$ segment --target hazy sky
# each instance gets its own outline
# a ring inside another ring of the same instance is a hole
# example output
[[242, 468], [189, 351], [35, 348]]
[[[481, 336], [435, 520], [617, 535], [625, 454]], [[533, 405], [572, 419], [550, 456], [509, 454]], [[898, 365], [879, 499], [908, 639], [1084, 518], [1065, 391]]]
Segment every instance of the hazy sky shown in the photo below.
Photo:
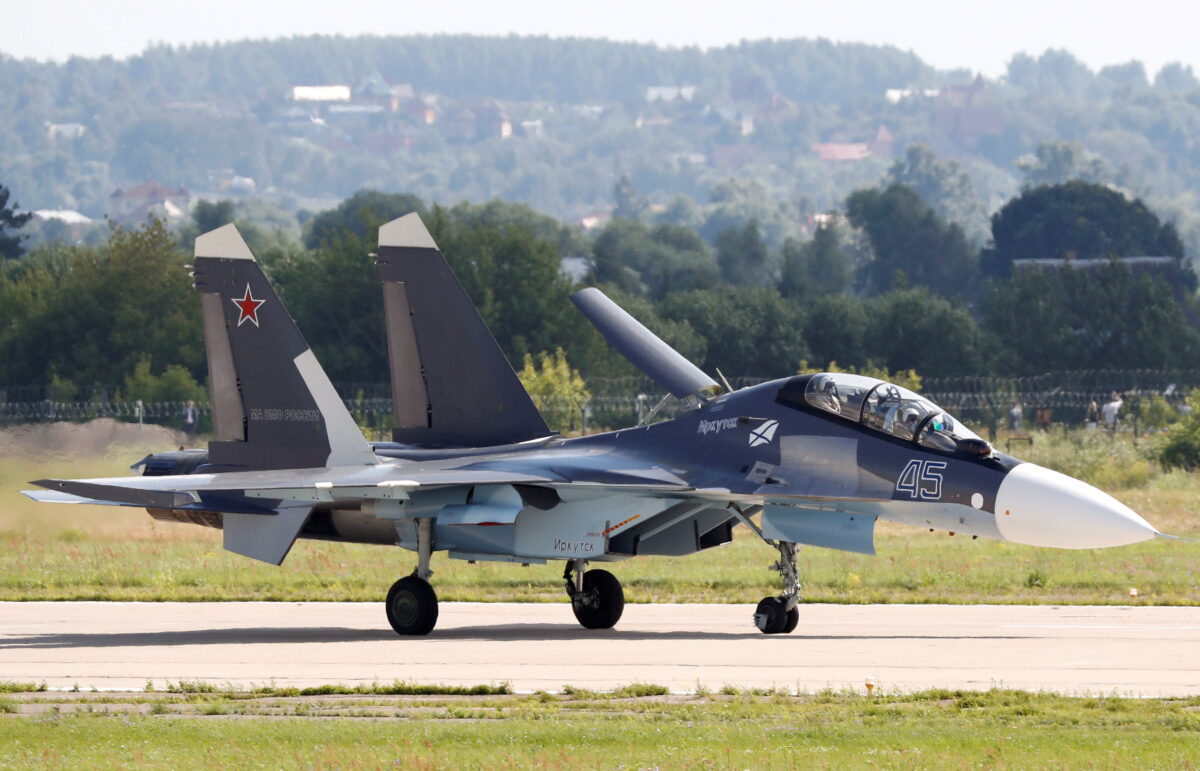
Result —
[[410, 34], [414, 33], [539, 34], [651, 41], [667, 45], [722, 45], [744, 39], [808, 37], [890, 44], [914, 51], [926, 61], [941, 68], [965, 67], [991, 75], [1000, 75], [1014, 52], [1040, 53], [1048, 48], [1066, 48], [1093, 68], [1140, 59], [1152, 76], [1165, 62], [1182, 61], [1200, 72], [1200, 46], [1196, 42], [1200, 5], [1192, 0], [995, 0], [985, 3], [974, 0], [722, 0], [550, 0], [348, 0], [289, 0], [285, 3], [259, 0], [6, 0], [0, 32], [0, 51], [19, 57], [61, 60], [73, 55], [124, 57], [141, 51], [150, 42], [178, 43], [224, 41], [310, 34]]

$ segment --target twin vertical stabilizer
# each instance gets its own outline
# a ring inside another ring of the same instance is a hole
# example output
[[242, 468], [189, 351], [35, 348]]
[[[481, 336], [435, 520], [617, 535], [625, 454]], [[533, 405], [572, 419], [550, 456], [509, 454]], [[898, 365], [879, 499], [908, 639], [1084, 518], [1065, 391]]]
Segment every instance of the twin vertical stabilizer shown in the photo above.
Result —
[[552, 433], [418, 215], [412, 213], [381, 226], [379, 234], [378, 269], [383, 285], [395, 422], [394, 441], [426, 447], [473, 447], [503, 445], [548, 436]]
[[377, 462], [374, 454], [234, 225], [230, 224], [198, 237], [195, 245], [194, 286], [200, 292], [217, 440], [209, 444], [209, 470], [252, 470], [367, 465]]

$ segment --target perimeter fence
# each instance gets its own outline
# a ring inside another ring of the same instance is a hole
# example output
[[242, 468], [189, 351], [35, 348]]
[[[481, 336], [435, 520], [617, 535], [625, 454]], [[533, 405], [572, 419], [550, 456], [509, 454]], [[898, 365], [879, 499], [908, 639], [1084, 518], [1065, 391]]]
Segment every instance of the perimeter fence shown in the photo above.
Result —
[[[1113, 392], [1120, 394], [1128, 406], [1125, 411], [1134, 415], [1145, 398], [1161, 397], [1172, 406], [1182, 405], [1188, 393], [1200, 386], [1200, 370], [1082, 370], [1015, 378], [981, 377], [925, 378], [921, 393], [964, 421], [993, 429], [1004, 422], [1013, 404], [1020, 403], [1029, 422], [1082, 423], [1092, 402], [1103, 404]], [[51, 387], [39, 386], [0, 387], [0, 425], [42, 422], [77, 421], [104, 418], [182, 427], [187, 402], [112, 399], [115, 389], [96, 386], [88, 390], [85, 399], [57, 399]], [[587, 383], [591, 396], [585, 401], [566, 399], [535, 399], [539, 408], [572, 431], [619, 428], [673, 416], [687, 405], [663, 392], [651, 379], [640, 377], [596, 379]], [[390, 427], [392, 410], [389, 385], [385, 383], [342, 383], [338, 388], [351, 414], [375, 438], [385, 438]], [[208, 402], [197, 402], [201, 433], [210, 427], [210, 408]], [[768, 378], [740, 377], [729, 379], [735, 389], [764, 383]]]

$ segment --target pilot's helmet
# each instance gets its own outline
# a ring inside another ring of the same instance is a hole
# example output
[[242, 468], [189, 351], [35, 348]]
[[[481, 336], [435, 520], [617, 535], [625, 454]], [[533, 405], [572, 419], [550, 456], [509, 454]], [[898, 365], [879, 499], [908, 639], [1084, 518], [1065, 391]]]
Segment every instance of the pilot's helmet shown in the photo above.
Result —
[[914, 408], [905, 408], [902, 414], [902, 421], [904, 425], [914, 428], [919, 416], [918, 411]]

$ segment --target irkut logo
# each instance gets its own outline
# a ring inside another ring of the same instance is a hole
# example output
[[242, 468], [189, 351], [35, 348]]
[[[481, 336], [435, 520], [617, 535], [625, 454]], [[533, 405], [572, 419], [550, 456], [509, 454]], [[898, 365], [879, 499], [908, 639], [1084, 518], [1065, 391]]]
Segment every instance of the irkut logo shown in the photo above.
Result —
[[714, 420], [700, 420], [698, 424], [698, 433], [701, 435], [706, 435], [710, 433], [718, 433], [724, 430], [737, 428], [738, 422], [737, 418], [726, 418]]

